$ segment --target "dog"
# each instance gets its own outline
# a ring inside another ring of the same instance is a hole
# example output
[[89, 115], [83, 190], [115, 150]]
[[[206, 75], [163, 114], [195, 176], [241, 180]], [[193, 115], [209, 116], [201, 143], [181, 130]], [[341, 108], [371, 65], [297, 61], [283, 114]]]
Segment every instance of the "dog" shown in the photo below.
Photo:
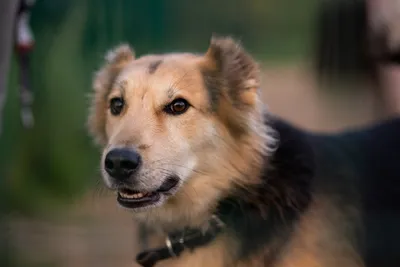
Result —
[[105, 63], [94, 76], [88, 126], [90, 134], [102, 148], [101, 169], [105, 185], [116, 192], [119, 205], [132, 212], [136, 220], [154, 233], [153, 243], [136, 257], [141, 266], [235, 266], [239, 267], [282, 266], [399, 266], [400, 210], [400, 118], [394, 118], [362, 128], [352, 129], [330, 135], [303, 130], [269, 113], [260, 99], [260, 69], [258, 64], [242, 45], [230, 37], [213, 36], [205, 54], [177, 53], [136, 57], [132, 48], [124, 43], [107, 53]]

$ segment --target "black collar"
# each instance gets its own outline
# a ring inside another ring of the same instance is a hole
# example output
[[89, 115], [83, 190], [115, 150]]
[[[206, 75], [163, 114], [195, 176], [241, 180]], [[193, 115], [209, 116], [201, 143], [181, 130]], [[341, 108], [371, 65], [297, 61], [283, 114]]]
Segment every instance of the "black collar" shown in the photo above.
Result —
[[179, 257], [182, 252], [187, 249], [191, 251], [199, 247], [204, 246], [215, 240], [219, 233], [221, 233], [225, 226], [224, 223], [216, 216], [214, 214], [208, 222], [208, 226], [206, 230], [187, 228], [182, 231], [172, 233], [168, 234], [165, 242], [166, 246], [154, 249], [146, 250], [138, 254], [137, 255], [136, 260], [141, 266], [146, 267], [151, 267], [155, 265], [158, 261], [176, 257]]

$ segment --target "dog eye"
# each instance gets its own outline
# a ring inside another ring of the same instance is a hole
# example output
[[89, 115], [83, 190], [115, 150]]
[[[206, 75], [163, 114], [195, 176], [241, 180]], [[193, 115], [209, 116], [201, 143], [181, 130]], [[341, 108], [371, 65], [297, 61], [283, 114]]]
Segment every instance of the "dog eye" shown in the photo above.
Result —
[[112, 115], [116, 116], [120, 114], [121, 113], [124, 106], [124, 100], [122, 98], [116, 97], [117, 98], [112, 98], [110, 101], [110, 111]]
[[187, 111], [190, 106], [190, 104], [184, 99], [176, 99], [168, 105], [167, 105], [165, 109], [164, 109], [166, 113], [173, 115], [178, 115], [182, 114]]

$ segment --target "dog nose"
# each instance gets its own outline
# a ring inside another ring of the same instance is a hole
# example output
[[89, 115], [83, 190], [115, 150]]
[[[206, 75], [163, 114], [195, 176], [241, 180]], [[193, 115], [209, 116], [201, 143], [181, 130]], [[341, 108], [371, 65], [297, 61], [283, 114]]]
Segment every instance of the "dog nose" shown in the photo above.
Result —
[[114, 149], [106, 154], [104, 165], [106, 172], [112, 177], [119, 180], [123, 180], [129, 178], [138, 168], [141, 162], [141, 157], [136, 151], [128, 149]]

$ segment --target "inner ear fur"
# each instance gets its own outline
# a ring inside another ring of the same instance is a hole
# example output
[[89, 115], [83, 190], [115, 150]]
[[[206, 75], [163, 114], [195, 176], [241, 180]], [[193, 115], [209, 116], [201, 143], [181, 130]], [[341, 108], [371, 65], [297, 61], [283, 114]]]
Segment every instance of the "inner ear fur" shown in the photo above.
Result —
[[214, 111], [218, 111], [219, 115], [228, 127], [235, 135], [239, 135], [249, 130], [249, 117], [251, 112], [256, 112], [258, 96], [258, 89], [260, 85], [260, 73], [259, 66], [255, 60], [249, 55], [241, 45], [230, 37], [218, 37], [214, 35], [211, 39], [210, 44], [205, 56], [207, 62], [204, 73], [205, 83], [210, 93], [213, 109]]
[[260, 85], [260, 75], [259, 66], [256, 62], [244, 49], [239, 42], [237, 42], [230, 37], [222, 37], [212, 36], [209, 47], [206, 54], [207, 58], [214, 63], [215, 70], [218, 74], [219, 78], [222, 79], [226, 87], [225, 89], [233, 101], [240, 101], [236, 104], [250, 104], [246, 98], [242, 99], [241, 98], [247, 91], [256, 91]]
[[108, 108], [107, 97], [116, 78], [120, 72], [128, 63], [132, 62], [135, 58], [134, 50], [128, 44], [122, 44], [107, 52], [105, 56], [105, 62], [98, 72], [96, 72], [93, 81], [93, 94], [91, 97], [91, 106], [88, 121], [88, 128], [90, 133], [95, 139], [97, 143], [102, 144], [106, 143], [105, 122], [106, 114]]

